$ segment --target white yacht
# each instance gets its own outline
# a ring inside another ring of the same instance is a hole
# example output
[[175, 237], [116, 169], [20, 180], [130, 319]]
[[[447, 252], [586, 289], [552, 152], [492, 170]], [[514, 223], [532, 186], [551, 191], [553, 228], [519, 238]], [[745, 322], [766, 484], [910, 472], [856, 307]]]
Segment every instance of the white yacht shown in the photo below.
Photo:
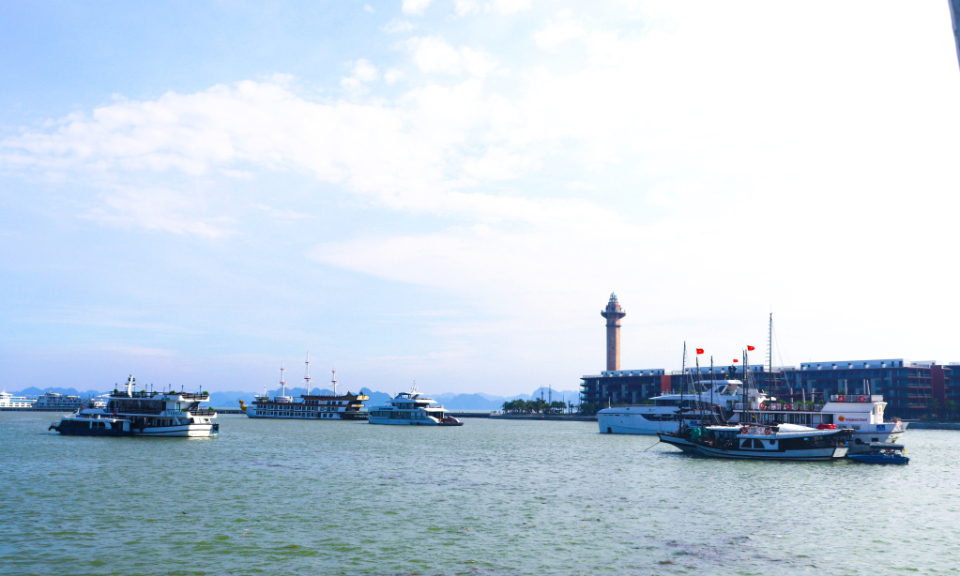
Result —
[[181, 437], [208, 437], [217, 435], [219, 425], [213, 422], [217, 415], [212, 408], [201, 408], [199, 403], [210, 401], [207, 392], [193, 393], [170, 391], [161, 392], [135, 391], [136, 381], [131, 374], [125, 386], [126, 390], [122, 392], [116, 390], [107, 396], [108, 400], [104, 407], [82, 407], [48, 428], [65, 435]]
[[414, 384], [411, 392], [403, 392], [396, 395], [387, 406], [373, 407], [369, 412], [369, 424], [408, 425], [445, 426], [463, 426], [462, 422], [448, 414], [443, 407], [433, 400], [421, 395]]
[[631, 405], [611, 407], [599, 411], [597, 415], [600, 433], [613, 434], [645, 434], [652, 435], [661, 432], [676, 432], [680, 426], [681, 418], [681, 401], [683, 410], [683, 419], [687, 425], [697, 426], [702, 418], [710, 414], [710, 407], [727, 409], [738, 397], [742, 383], [738, 380], [720, 380], [713, 382], [700, 382], [703, 392], [688, 394], [666, 394], [651, 399], [652, 404], [635, 406]]
[[[250, 406], [246, 406], [241, 399], [240, 404], [241, 409], [249, 418], [268, 418], [326, 420], [367, 420], [367, 414], [362, 403], [369, 398], [362, 394], [354, 395], [349, 392], [344, 395], [337, 395], [336, 370], [332, 370], [333, 395], [301, 395], [298, 400], [286, 395], [283, 373], [285, 368], [281, 367], [281, 395], [271, 397], [266, 394], [258, 395]], [[310, 390], [309, 357], [306, 362], [307, 370], [304, 378], [306, 390]]]
[[29, 408], [33, 407], [35, 401], [22, 396], [15, 396], [9, 393], [5, 391], [0, 392], [0, 408]]

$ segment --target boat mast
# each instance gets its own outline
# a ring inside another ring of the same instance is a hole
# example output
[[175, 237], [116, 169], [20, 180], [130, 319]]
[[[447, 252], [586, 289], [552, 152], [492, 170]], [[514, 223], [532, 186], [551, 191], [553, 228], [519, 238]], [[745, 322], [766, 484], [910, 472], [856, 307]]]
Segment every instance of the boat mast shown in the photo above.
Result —
[[711, 354], [710, 361], [711, 384], [710, 399], [710, 406], [711, 420], [715, 420], [714, 416], [715, 416], [714, 390], [716, 382], [714, 367], [713, 357]]
[[332, 379], [331, 381], [333, 385], [334, 396], [337, 396], [337, 386], [336, 373], [335, 366], [332, 370]]
[[772, 311], [769, 317], [768, 342], [768, 372], [770, 372], [772, 379], [772, 329], [773, 331], [772, 322]]
[[687, 355], [686, 352], [686, 344], [684, 341], [682, 364], [680, 388], [680, 396], [679, 417], [678, 432], [681, 432], [684, 424], [683, 411], [683, 396], [685, 380], [685, 363]]
[[[285, 385], [286, 383], [284, 377], [284, 371], [285, 369], [282, 363], [280, 371], [281, 371], [281, 378], [280, 382], [281, 386], [281, 396], [285, 396]], [[266, 396], [266, 391], [265, 389], [264, 395]]]
[[305, 395], [309, 395], [310, 391], [310, 383], [312, 379], [309, 375], [309, 363], [310, 365], [309, 357], [309, 353], [308, 351], [305, 366], [305, 373], [304, 380], [307, 391]]

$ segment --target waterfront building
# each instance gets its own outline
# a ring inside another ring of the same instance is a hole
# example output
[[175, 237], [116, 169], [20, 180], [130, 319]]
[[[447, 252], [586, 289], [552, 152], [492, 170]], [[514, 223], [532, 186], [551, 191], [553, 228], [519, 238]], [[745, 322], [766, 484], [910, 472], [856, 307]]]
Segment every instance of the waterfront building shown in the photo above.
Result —
[[13, 395], [4, 391], [0, 392], [0, 408], [29, 408], [33, 406], [34, 400], [25, 397]]
[[[767, 366], [759, 364], [749, 366], [751, 385], [777, 397], [797, 399], [827, 398], [833, 395], [884, 395], [890, 417], [917, 418], [948, 407], [947, 400], [955, 411], [960, 405], [960, 363], [939, 364], [935, 361], [911, 361], [902, 357], [870, 360], [844, 360], [824, 362], [806, 362], [796, 366]], [[691, 380], [702, 379], [743, 379], [744, 367], [737, 365], [715, 366], [687, 367], [685, 371], [668, 372], [662, 368], [620, 370], [620, 321], [626, 314], [612, 293], [607, 306], [601, 314], [607, 321], [607, 369], [598, 375], [581, 376], [581, 404], [591, 403], [599, 408], [617, 404], [640, 404], [660, 394], [688, 389]]]

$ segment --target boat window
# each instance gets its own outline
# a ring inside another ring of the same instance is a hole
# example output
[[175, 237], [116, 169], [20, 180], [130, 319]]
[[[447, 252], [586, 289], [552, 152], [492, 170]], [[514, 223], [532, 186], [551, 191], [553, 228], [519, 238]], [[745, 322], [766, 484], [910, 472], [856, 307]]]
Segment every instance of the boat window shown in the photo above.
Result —
[[776, 440], [769, 440], [770, 447], [771, 446], [775, 446], [776, 444]]
[[762, 449], [764, 448], [762, 440], [756, 439], [755, 438], [753, 442], [754, 444], [754, 448]]

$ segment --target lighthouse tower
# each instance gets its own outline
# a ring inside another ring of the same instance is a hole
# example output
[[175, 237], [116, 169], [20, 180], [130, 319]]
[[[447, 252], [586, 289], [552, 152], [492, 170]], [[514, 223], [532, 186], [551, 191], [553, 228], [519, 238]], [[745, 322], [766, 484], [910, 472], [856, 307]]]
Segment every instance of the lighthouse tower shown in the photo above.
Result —
[[609, 301], [605, 309], [600, 313], [607, 321], [606, 325], [607, 353], [606, 371], [616, 371], [620, 370], [620, 321], [627, 313], [622, 309], [615, 293], [611, 293]]

